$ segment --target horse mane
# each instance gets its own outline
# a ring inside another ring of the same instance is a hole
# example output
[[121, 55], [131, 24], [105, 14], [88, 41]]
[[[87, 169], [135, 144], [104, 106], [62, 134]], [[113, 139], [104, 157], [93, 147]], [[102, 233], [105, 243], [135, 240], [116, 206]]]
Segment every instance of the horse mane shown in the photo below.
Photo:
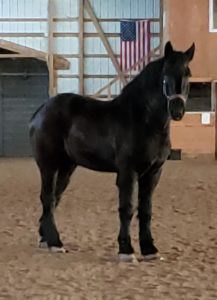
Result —
[[163, 73], [162, 72], [163, 67], [164, 63], [164, 58], [161, 58], [149, 63], [137, 76], [124, 87], [120, 95], [121, 98], [129, 97], [133, 96], [134, 99], [140, 95], [144, 96], [146, 91], [150, 91], [148, 92], [154, 91], [154, 92], [159, 88], [160, 84], [160, 79], [159, 74]]

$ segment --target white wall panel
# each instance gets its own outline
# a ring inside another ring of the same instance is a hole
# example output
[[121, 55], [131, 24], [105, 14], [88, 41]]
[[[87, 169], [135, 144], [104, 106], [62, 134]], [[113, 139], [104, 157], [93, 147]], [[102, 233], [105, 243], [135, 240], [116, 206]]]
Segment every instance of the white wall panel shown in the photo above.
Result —
[[104, 79], [94, 78], [87, 78], [87, 80], [86, 78], [84, 82], [84, 86], [86, 93], [87, 94], [91, 94], [91, 95], [95, 93], [98, 89], [102, 88], [103, 86], [109, 83], [109, 79], [105, 78]]
[[79, 84], [78, 79], [72, 78], [58, 78], [57, 83], [57, 88], [59, 93], [71, 92], [72, 93], [78, 93], [79, 87], [78, 89]]
[[[28, 22], [24, 21], [20, 22], [1, 21], [1, 18], [47, 18], [47, 6], [48, 0], [0, 0], [0, 34], [8, 33], [9, 35], [14, 33], [35, 34], [45, 34], [41, 37], [5, 37], [3, 39], [29, 47], [46, 52], [48, 44], [48, 30], [46, 21], [32, 21]], [[160, 0], [89, 0], [98, 18], [143, 18], [158, 18], [160, 13]], [[87, 57], [84, 62], [84, 73], [88, 75], [115, 75], [116, 71], [110, 59], [105, 57], [93, 58]], [[79, 14], [79, 0], [54, 0], [54, 18], [77, 18]], [[79, 45], [77, 37], [54, 37], [54, 52], [62, 55], [79, 54]], [[86, 37], [84, 41], [84, 53], [88, 55], [108, 54], [100, 38], [96, 37]], [[78, 20], [72, 20], [69, 22], [61, 20], [54, 23], [54, 33], [79, 33]], [[78, 92], [78, 79], [74, 78], [58, 78], [58, 92], [71, 91]], [[107, 78], [98, 79], [89, 78], [85, 80], [85, 92], [93, 94], [111, 80]], [[59, 75], [69, 76], [78, 75], [78, 58], [66, 58], [70, 61], [71, 65], [69, 70], [58, 70]], [[101, 22], [102, 29], [106, 33], [120, 33], [120, 21], [114, 22]], [[120, 54], [120, 37], [109, 37], [108, 39], [112, 49], [115, 54]], [[85, 33], [95, 33], [97, 32], [92, 22], [85, 22]], [[151, 32], [160, 32], [159, 23], [151, 23]], [[151, 39], [151, 47], [158, 47], [160, 38], [156, 37]], [[120, 92], [119, 82], [112, 87], [112, 94]], [[84, 16], [90, 18], [85, 9]]]
[[60, 54], [78, 54], [78, 38], [76, 37], [57, 37], [53, 40], [55, 40], [54, 47], [54, 52]]
[[5, 22], [1, 22], [1, 19], [0, 21], [0, 32], [3, 33], [41, 33], [46, 35], [47, 31], [47, 22], [9, 22], [11, 21]]
[[73, 33], [78, 33], [79, 31], [78, 26], [78, 22], [76, 21], [74, 22], [55, 22], [54, 25], [54, 32]]
[[61, 18], [72, 17], [78, 17], [78, 1], [80, 0], [54, 0], [55, 12], [55, 17]]
[[116, 71], [111, 60], [108, 58], [87, 58], [85, 59], [84, 72], [85, 74], [94, 75], [94, 74], [99, 75], [103, 74], [116, 75]]
[[[105, 48], [103, 43], [99, 37], [87, 37], [84, 42], [85, 46], [85, 53], [88, 54], [107, 54], [107, 52]], [[112, 49], [115, 52], [113, 53], [120, 54], [116, 52], [119, 48], [120, 41], [118, 37], [109, 37], [108, 40]]]

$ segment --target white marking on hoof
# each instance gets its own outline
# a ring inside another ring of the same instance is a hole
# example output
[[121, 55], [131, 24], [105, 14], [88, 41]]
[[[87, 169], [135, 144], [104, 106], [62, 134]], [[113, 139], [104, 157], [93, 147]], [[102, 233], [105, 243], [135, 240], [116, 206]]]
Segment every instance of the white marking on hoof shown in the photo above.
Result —
[[124, 254], [120, 253], [119, 255], [118, 253], [118, 258], [119, 262], [127, 262], [136, 263], [138, 262], [137, 259], [134, 254]]
[[143, 260], [145, 261], [160, 260], [164, 260], [164, 258], [163, 257], [159, 257], [161, 256], [157, 253], [155, 254], [151, 254], [143, 256]]
[[61, 247], [57, 247], [53, 246], [49, 248], [50, 251], [54, 253], [65, 253], [68, 252], [64, 249], [66, 248]]

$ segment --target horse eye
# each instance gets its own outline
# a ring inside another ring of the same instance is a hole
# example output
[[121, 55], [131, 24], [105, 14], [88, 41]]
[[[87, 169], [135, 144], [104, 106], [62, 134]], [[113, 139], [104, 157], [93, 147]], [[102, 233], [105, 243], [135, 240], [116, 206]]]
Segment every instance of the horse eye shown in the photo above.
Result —
[[184, 74], [184, 76], [189, 77], [191, 76], [191, 73], [189, 68], [186, 68]]

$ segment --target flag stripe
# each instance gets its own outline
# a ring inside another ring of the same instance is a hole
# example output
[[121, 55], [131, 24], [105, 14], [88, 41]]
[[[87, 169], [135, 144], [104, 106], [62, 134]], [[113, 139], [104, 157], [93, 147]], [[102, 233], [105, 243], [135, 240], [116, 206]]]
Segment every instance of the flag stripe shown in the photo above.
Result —
[[[134, 45], [134, 48], [133, 51], [135, 52], [133, 54], [134, 54], [134, 61], [133, 64], [135, 65], [136, 62], [137, 61], [137, 53], [136, 53], [136, 42], [134, 41], [133, 45]], [[134, 67], [134, 70], [137, 70], [137, 67]], [[137, 27], [136, 27], [137, 28]], [[136, 30], [137, 30], [137, 29]]]
[[145, 61], [134, 68], [134, 70], [140, 71], [150, 60], [149, 54], [150, 52], [150, 41], [151, 37], [150, 30], [150, 20], [129, 21], [123, 20], [125, 21], [121, 21], [121, 27], [120, 50], [120, 67], [123, 72], [130, 68], [134, 65], [140, 60], [145, 57]]

